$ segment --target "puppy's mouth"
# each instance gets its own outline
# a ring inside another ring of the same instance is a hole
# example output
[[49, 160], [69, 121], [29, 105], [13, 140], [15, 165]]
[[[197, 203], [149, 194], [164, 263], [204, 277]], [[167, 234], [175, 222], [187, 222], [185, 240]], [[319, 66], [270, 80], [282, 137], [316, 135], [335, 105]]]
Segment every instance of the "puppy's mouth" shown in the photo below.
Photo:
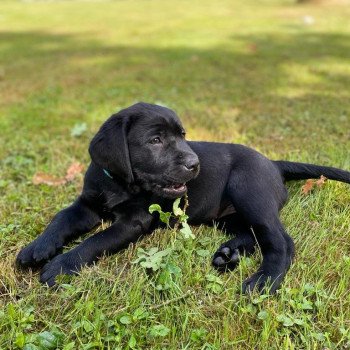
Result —
[[170, 184], [163, 186], [159, 186], [164, 193], [168, 195], [177, 196], [181, 196], [186, 193], [187, 189], [187, 187], [185, 183], [173, 183], [175, 184]]

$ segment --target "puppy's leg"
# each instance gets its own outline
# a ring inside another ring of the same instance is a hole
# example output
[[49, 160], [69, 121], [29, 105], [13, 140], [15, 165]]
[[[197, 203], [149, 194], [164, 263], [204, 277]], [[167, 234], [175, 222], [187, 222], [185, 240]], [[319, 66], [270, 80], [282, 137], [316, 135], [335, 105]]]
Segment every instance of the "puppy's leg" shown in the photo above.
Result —
[[66, 253], [57, 256], [46, 264], [43, 268], [41, 274], [40, 281], [52, 287], [55, 283], [55, 277], [60, 274], [67, 274], [72, 275], [78, 273], [84, 265], [90, 265], [105, 254], [108, 255], [113, 254], [127, 247], [130, 243], [135, 242], [143, 235], [149, 233], [153, 218], [150, 214], [145, 213], [129, 220], [122, 218], [107, 229], [92, 236], [87, 239], [70, 251]]
[[263, 257], [262, 263], [257, 272], [252, 275], [251, 277], [244, 281], [242, 291], [246, 292], [254, 291], [255, 287], [258, 291], [268, 291], [272, 294], [278, 289], [291, 263], [291, 257], [288, 256], [288, 246], [283, 234], [283, 228], [276, 225], [267, 226], [263, 225], [255, 225], [253, 226]]
[[286, 233], [282, 224], [279, 218], [278, 212], [286, 200], [286, 191], [279, 174], [276, 174], [266, 166], [262, 171], [255, 171], [250, 175], [246, 168], [244, 172], [236, 171], [234, 175], [230, 179], [228, 185], [228, 190], [234, 206], [237, 211], [252, 228], [263, 255], [263, 261], [257, 272], [254, 274], [243, 283], [243, 292], [249, 292], [256, 288], [257, 290], [262, 291], [268, 288], [270, 293], [274, 293], [280, 285], [291, 263], [294, 252], [294, 245], [290, 236]]
[[287, 245], [287, 256], [286, 267], [286, 271], [289, 269], [292, 263], [295, 256], [295, 247], [294, 242], [291, 236], [283, 229], [283, 235], [286, 241]]
[[232, 214], [225, 218], [220, 219], [218, 223], [218, 228], [225, 230], [226, 233], [230, 235], [235, 235], [235, 237], [222, 244], [213, 256], [212, 263], [215, 268], [220, 271], [232, 270], [238, 266], [241, 256], [248, 256], [254, 254], [256, 242], [249, 227], [238, 214]]
[[21, 250], [16, 259], [17, 264], [23, 267], [39, 266], [49, 259], [57, 254], [62, 248], [64, 244], [80, 235], [88, 232], [100, 222], [100, 217], [78, 198], [72, 205], [56, 214], [56, 215], [43, 233], [27, 246]]

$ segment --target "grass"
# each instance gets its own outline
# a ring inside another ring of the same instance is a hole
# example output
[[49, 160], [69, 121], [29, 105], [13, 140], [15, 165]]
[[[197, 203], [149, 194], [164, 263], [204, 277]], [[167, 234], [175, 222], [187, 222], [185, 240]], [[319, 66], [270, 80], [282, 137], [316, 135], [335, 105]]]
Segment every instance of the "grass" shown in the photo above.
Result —
[[[306, 196], [300, 194], [301, 183], [289, 183], [290, 200], [281, 213], [282, 219], [296, 243], [297, 258], [276, 297], [240, 295], [240, 283], [258, 266], [259, 256], [245, 259], [237, 271], [218, 276], [210, 266], [210, 256], [226, 237], [214, 228], [194, 228], [195, 240], [184, 240], [171, 231], [159, 231], [120, 254], [102, 260], [98, 265], [85, 269], [75, 279], [63, 279], [63, 285], [57, 289], [49, 289], [39, 284], [37, 272], [19, 272], [13, 266], [18, 250], [38, 235], [56, 212], [73, 201], [81, 186], [81, 180], [56, 188], [32, 185], [31, 179], [38, 170], [61, 176], [72, 162], [77, 160], [88, 165], [87, 145], [97, 128], [112, 112], [140, 100], [167, 105], [177, 111], [186, 127], [189, 138], [244, 143], [273, 158], [313, 162], [350, 169], [350, 72], [349, 63], [350, 41], [350, 8], [339, 5], [299, 6], [290, 1], [220, 1], [198, 0], [190, 1], [133, 0], [129, 1], [73, 1], [39, 2], [2, 1], [0, 5], [0, 131], [0, 349], [264, 349], [348, 349], [350, 345], [350, 193], [348, 185], [332, 182]], [[133, 263], [144, 250], [148, 253], [153, 246], [162, 251], [172, 247], [171, 253], [163, 257], [161, 267], [149, 274], [140, 263]], [[79, 123], [87, 123], [87, 130], [79, 137], [71, 137], [71, 129]], [[305, 23], [304, 16], [312, 16], [315, 21], [311, 26]]]

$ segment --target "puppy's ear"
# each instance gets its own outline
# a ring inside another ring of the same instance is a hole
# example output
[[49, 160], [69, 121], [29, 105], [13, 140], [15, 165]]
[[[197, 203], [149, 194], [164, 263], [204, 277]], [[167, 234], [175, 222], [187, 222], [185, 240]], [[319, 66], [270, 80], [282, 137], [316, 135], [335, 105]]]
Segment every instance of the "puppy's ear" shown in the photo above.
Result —
[[91, 141], [89, 148], [89, 152], [93, 162], [110, 172], [113, 175], [129, 183], [134, 182], [130, 161], [129, 151], [127, 139], [127, 131], [130, 121], [128, 116], [116, 114], [112, 116], [103, 124], [98, 132]]

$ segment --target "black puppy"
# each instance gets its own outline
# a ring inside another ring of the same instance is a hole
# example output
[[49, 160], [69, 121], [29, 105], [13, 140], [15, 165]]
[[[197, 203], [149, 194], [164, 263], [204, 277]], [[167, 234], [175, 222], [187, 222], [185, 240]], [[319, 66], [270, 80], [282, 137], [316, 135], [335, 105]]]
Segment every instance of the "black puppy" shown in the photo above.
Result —
[[[305, 179], [323, 175], [328, 178], [350, 183], [350, 172], [334, 168], [283, 161], [271, 161], [256, 151], [241, 145], [205, 142], [186, 142], [184, 129], [176, 114], [171, 109], [144, 103], [138, 103], [110, 117], [102, 126], [91, 142], [89, 150], [92, 160], [86, 174], [82, 193], [72, 205], [58, 213], [43, 233], [19, 253], [17, 261], [20, 266], [34, 266], [46, 263], [43, 267], [40, 280], [52, 287], [58, 274], [75, 274], [85, 265], [91, 264], [104, 254], [112, 254], [126, 248], [131, 242], [135, 242], [142, 236], [150, 233], [161, 224], [157, 214], [150, 215], [148, 208], [152, 203], [159, 203], [164, 210], [169, 210], [174, 199], [182, 196], [187, 192], [190, 205], [188, 209], [189, 223], [194, 225], [215, 223], [234, 237], [221, 246], [213, 256], [213, 266], [221, 270], [236, 268], [240, 255], [253, 253], [258, 243], [264, 258], [257, 272], [243, 283], [243, 292], [256, 288], [260, 291], [268, 286], [271, 294], [279, 287], [292, 261], [294, 254], [294, 245], [279, 219], [279, 211], [287, 200], [287, 191], [284, 185], [285, 180]], [[64, 244], [94, 228], [104, 218], [114, 223], [107, 229], [92, 236], [67, 253], [58, 255]]]

